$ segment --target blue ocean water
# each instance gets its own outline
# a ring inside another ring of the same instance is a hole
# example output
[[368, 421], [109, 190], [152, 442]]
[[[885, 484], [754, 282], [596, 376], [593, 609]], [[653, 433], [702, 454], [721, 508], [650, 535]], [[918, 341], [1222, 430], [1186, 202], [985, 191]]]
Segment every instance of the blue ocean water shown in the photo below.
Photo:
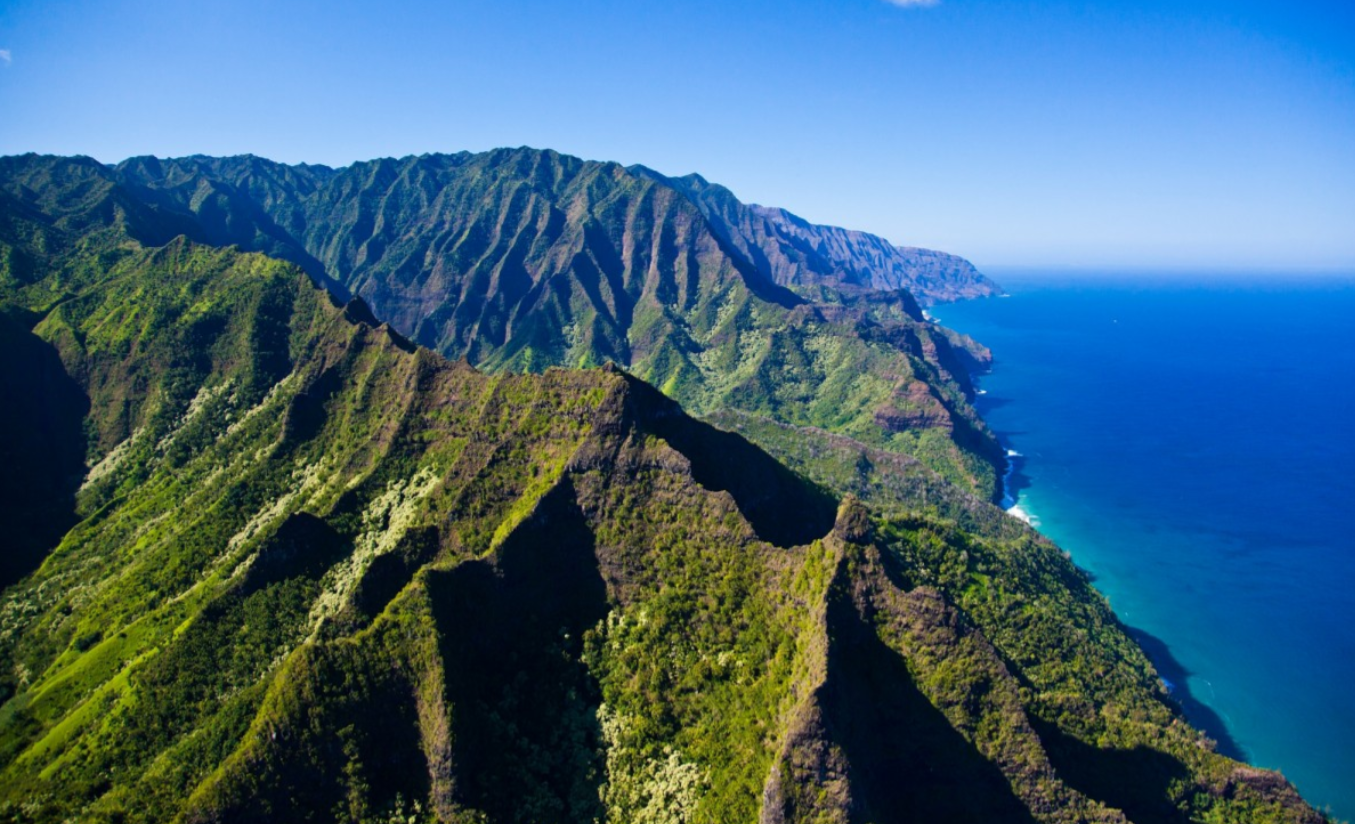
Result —
[[980, 381], [979, 409], [1009, 449], [1020, 454], [1011, 486], [1019, 506], [1093, 577], [1122, 620], [1134, 630], [1194, 722], [1216, 738], [1224, 751], [1284, 773], [1310, 801], [1355, 822], [1355, 279], [1100, 277], [1013, 275], [998, 278], [1011, 295], [934, 308], [941, 323], [971, 335], [994, 350], [994, 370]]

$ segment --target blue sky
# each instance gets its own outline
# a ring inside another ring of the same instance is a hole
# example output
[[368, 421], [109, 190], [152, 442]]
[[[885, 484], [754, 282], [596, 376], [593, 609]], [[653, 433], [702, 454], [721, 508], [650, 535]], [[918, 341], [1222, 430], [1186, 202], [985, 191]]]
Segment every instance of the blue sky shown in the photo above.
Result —
[[1125, 3], [941, 0], [937, 3], [680, 0], [449, 0], [403, 3], [114, 0], [0, 0], [0, 155], [30, 151], [90, 155], [110, 163], [134, 154], [253, 153], [284, 161], [341, 164], [372, 157], [526, 144], [594, 158], [644, 163], [672, 175], [698, 171], [750, 201], [783, 206], [812, 220], [874, 231], [898, 243], [935, 247], [965, 255], [981, 266], [1084, 266], [1355, 271], [1355, 6], [1350, 3], [1188, 0]]

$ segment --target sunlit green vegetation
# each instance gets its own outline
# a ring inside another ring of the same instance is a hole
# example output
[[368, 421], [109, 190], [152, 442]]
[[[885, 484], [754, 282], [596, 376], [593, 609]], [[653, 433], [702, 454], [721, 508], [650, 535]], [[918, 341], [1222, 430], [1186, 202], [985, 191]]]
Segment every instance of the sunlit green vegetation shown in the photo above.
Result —
[[[852, 362], [909, 364], [910, 388], [893, 406], [902, 418], [922, 420], [963, 393], [939, 365], [851, 335], [836, 321], [757, 320], [768, 307], [746, 296], [701, 308], [712, 363], [672, 347], [662, 386], [672, 394], [762, 386], [714, 427], [691, 418], [648, 384], [616, 368], [488, 374], [414, 346], [357, 303], [342, 305], [289, 262], [168, 235], [177, 223], [110, 184], [96, 165], [27, 159], [29, 196], [8, 180], [0, 210], [6, 265], [0, 296], [15, 357], [49, 360], [19, 375], [32, 393], [60, 375], [88, 404], [50, 436], [75, 442], [90, 470], [66, 482], [71, 526], [0, 600], [0, 821], [698, 822], [750, 821], [1320, 821], [1281, 777], [1224, 759], [1179, 716], [1143, 655], [1083, 575], [1058, 549], [990, 505], [982, 485], [967, 483], [941, 428], [857, 429], [874, 384], [848, 380]], [[677, 323], [636, 311], [638, 327]]]

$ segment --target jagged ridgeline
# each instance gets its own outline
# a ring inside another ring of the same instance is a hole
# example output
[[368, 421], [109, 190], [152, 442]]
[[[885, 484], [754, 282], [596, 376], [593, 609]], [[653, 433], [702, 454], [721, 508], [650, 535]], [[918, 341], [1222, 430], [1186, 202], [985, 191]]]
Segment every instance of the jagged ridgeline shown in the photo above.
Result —
[[12, 188], [23, 187], [60, 209], [91, 208], [74, 197], [103, 197], [108, 207], [125, 210], [131, 235], [154, 246], [180, 233], [203, 243], [237, 246], [294, 262], [338, 293], [360, 295], [379, 317], [415, 342], [488, 371], [540, 371], [550, 366], [588, 367], [616, 361], [701, 416], [732, 409], [791, 426], [821, 428], [915, 458], [982, 497], [995, 494], [1001, 453], [968, 402], [968, 373], [987, 352], [924, 320], [908, 288], [932, 298], [981, 293], [995, 288], [966, 262], [939, 253], [896, 248], [872, 236], [808, 224], [780, 211], [743, 206], [724, 189], [664, 178], [649, 170], [581, 160], [548, 151], [520, 149], [372, 161], [337, 170], [319, 166], [288, 166], [252, 157], [130, 160], [112, 169], [90, 161], [28, 157], [10, 160]]
[[[5, 503], [42, 565], [0, 595], [0, 821], [484, 821], [489, 822], [1322, 821], [1281, 777], [1219, 756], [1170, 703], [1146, 660], [1084, 577], [1049, 542], [912, 460], [839, 437], [805, 438], [793, 425], [742, 411], [725, 412], [728, 425], [782, 443], [798, 467], [822, 466], [825, 487], [807, 481], [740, 436], [697, 420], [647, 383], [615, 369], [490, 375], [415, 345], [355, 300], [344, 305], [289, 262], [180, 237], [203, 229], [126, 192], [86, 164], [50, 163], [47, 189], [7, 178], [0, 201], [3, 278], [5, 494], [48, 507], [39, 514]], [[839, 493], [868, 480], [869, 503]]]

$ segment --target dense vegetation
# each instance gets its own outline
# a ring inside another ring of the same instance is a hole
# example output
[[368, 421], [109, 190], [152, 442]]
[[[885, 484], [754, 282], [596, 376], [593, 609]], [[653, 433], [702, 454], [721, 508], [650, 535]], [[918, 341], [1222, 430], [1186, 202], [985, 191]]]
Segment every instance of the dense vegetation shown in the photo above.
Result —
[[[791, 239], [762, 232], [737, 242], [730, 227], [708, 215], [686, 190], [645, 172], [539, 151], [520, 149], [372, 161], [340, 169], [281, 165], [257, 158], [132, 159], [113, 169], [88, 161], [31, 157], [8, 160], [14, 193], [37, 192], [34, 205], [90, 211], [93, 197], [127, 213], [128, 231], [140, 241], [156, 246], [179, 234], [216, 246], [232, 245], [294, 262], [339, 294], [359, 294], [379, 317], [415, 342], [488, 371], [541, 371], [549, 366], [588, 367], [615, 361], [699, 414], [734, 408], [786, 424], [817, 426], [918, 458], [948, 478], [991, 497], [1002, 455], [968, 402], [964, 343], [924, 320], [909, 292], [860, 289], [859, 259], [831, 255], [832, 244], [794, 279], [760, 263]], [[932, 266], [896, 272], [892, 286], [958, 283], [988, 288], [972, 267], [944, 281]]]
[[647, 176], [680, 190], [701, 210], [715, 232], [756, 267], [768, 279], [808, 295], [827, 295], [845, 289], [907, 290], [923, 302], [930, 303], [999, 294], [1000, 289], [964, 259], [942, 252], [912, 247], [897, 247], [877, 235], [811, 223], [783, 209], [742, 203], [728, 189], [694, 174], [673, 179], [641, 166], [633, 166], [631, 173]]
[[[358, 300], [338, 301], [287, 260], [202, 242], [203, 226], [88, 163], [27, 158], [0, 162], [0, 290], [7, 375], [18, 381], [0, 437], [12, 471], [41, 485], [4, 502], [3, 518], [25, 530], [23, 577], [0, 596], [0, 821], [696, 822], [701, 821], [1321, 821], [1281, 777], [1224, 758], [1179, 716], [1148, 662], [1083, 575], [1055, 547], [990, 505], [975, 484], [960, 488], [888, 440], [837, 421], [838, 435], [814, 426], [800, 399], [776, 409], [715, 409], [721, 429], [688, 416], [672, 399], [620, 368], [489, 374], [414, 344]], [[859, 352], [904, 351], [869, 338], [923, 329], [938, 352], [947, 334], [906, 319], [916, 306], [903, 296], [853, 296], [787, 309], [829, 326], [850, 315]], [[943, 397], [965, 395], [939, 354], [916, 380]], [[54, 508], [34, 515], [21, 508], [38, 499]], [[765, 443], [789, 468], [738, 433]]]

